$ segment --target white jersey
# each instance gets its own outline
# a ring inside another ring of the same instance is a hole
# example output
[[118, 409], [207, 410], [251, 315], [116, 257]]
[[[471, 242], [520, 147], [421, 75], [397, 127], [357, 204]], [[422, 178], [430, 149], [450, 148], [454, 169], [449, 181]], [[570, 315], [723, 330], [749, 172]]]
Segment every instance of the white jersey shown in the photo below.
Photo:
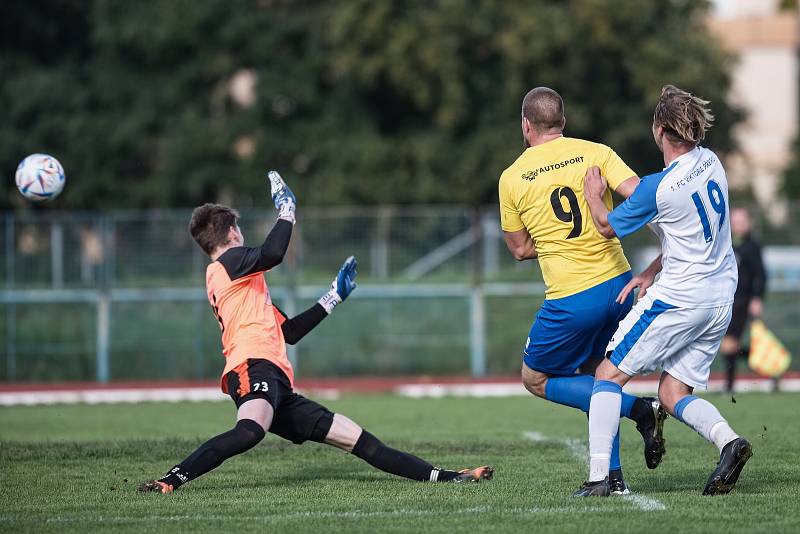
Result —
[[672, 161], [662, 172], [644, 177], [635, 191], [628, 199], [609, 214], [609, 223], [621, 239], [648, 224], [660, 239], [662, 251], [662, 267], [661, 276], [648, 291], [647, 295], [670, 305], [686, 308], [712, 308], [732, 303], [738, 280], [738, 270], [732, 246], [728, 204], [728, 185], [725, 171], [716, 155], [708, 149], [698, 147]]

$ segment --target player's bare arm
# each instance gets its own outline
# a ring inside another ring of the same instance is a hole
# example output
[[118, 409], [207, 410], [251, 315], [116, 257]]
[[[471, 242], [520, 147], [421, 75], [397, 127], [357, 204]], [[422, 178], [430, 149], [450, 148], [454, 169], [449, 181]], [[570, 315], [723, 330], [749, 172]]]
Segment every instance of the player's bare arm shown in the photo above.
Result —
[[600, 168], [593, 166], [588, 169], [584, 179], [584, 195], [590, 210], [593, 222], [596, 228], [600, 234], [609, 239], [613, 238], [617, 235], [614, 230], [608, 222], [608, 216], [609, 212], [603, 200], [607, 187], [606, 181], [600, 173]]
[[631, 196], [640, 183], [640, 178], [637, 176], [633, 176], [621, 182], [615, 190], [616, 193], [627, 199], [627, 198]]
[[517, 261], [522, 261], [530, 259], [535, 259], [538, 255], [536, 248], [535, 242], [531, 237], [527, 229], [523, 229], [513, 232], [504, 231], [504, 239], [509, 250]]

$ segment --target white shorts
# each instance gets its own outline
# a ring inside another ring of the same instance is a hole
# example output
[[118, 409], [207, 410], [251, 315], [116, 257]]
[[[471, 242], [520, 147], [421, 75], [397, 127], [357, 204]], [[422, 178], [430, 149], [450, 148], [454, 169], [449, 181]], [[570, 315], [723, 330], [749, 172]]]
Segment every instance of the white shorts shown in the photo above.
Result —
[[714, 360], [731, 318], [732, 304], [709, 308], [679, 308], [644, 295], [620, 323], [607, 348], [607, 352], [611, 352], [610, 359], [620, 370], [631, 376], [655, 371], [659, 367], [688, 386], [706, 389], [711, 365]]

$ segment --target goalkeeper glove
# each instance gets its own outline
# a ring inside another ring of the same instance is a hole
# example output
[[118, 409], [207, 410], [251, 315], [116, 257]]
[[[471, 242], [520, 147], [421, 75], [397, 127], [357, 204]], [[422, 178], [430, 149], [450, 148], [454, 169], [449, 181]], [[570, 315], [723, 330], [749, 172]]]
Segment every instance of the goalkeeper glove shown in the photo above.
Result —
[[279, 218], [285, 219], [294, 224], [295, 220], [296, 198], [294, 194], [277, 171], [272, 170], [267, 173], [271, 189], [271, 195], [275, 206], [279, 213]]
[[357, 276], [357, 260], [351, 255], [343, 264], [332, 283], [330, 290], [321, 297], [318, 302], [325, 310], [329, 315], [336, 306], [347, 298], [356, 287], [355, 277]]

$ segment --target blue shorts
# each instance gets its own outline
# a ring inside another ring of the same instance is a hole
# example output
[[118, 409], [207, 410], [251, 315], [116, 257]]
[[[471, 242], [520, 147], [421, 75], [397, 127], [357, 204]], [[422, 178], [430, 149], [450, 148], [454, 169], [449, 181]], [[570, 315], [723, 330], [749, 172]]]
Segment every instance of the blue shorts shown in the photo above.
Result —
[[602, 358], [605, 354], [606, 348], [617, 328], [620, 321], [631, 310], [633, 302], [633, 291], [623, 304], [617, 304], [615, 300], [622, 289], [632, 278], [631, 272], [627, 272], [598, 285], [564, 298], [545, 300], [531, 328], [523, 354], [524, 363], [531, 369], [553, 375], [571, 375], [590, 358]]

